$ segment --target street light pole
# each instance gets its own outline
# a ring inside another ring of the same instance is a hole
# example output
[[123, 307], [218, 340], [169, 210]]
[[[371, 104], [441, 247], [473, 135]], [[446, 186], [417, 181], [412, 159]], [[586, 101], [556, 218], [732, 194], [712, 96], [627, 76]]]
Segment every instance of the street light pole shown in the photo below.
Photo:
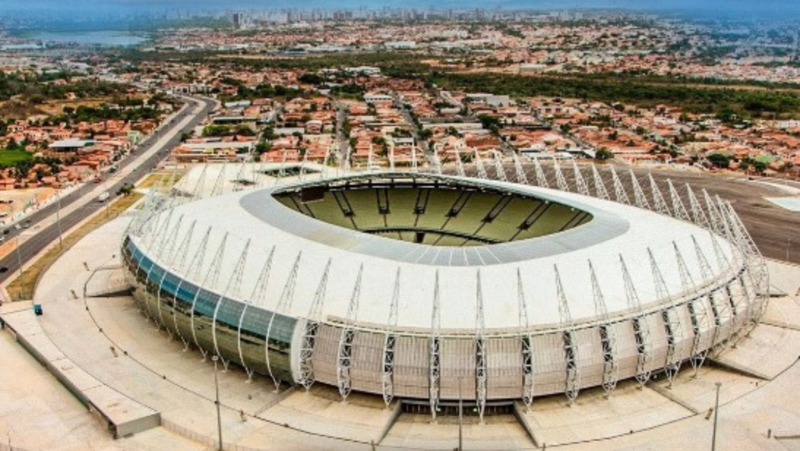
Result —
[[790, 250], [791, 242], [791, 238], [787, 238], [786, 258], [786, 262], [789, 262]]
[[19, 237], [19, 233], [15, 236], [16, 246], [16, 251], [18, 259], [19, 272], [20, 282], [20, 300], [24, 300], [24, 282], [23, 275], [24, 275], [22, 262], [20, 248]]
[[214, 363], [214, 371], [215, 393], [215, 401], [217, 417], [218, 435], [218, 450], [223, 451], [222, 430], [220, 409], [219, 392], [218, 377], [217, 373], [218, 365], [218, 356], [214, 355], [216, 356], [212, 356], [212, 360]]
[[63, 247], [63, 240], [61, 224], [60, 220], [61, 196], [61, 192], [57, 192], [57, 226], [59, 234], [59, 248]]
[[716, 447], [716, 439], [717, 427], [719, 404], [719, 396], [721, 384], [720, 382], [715, 382], [716, 390], [716, 398], [714, 412], [714, 420], [713, 427], [712, 444], [711, 451], [715, 451]]
[[463, 451], [463, 422], [462, 399], [462, 391], [461, 393], [462, 385], [462, 377], [459, 377], [459, 408], [458, 406], [459, 414], [459, 424], [458, 447], [458, 451]]

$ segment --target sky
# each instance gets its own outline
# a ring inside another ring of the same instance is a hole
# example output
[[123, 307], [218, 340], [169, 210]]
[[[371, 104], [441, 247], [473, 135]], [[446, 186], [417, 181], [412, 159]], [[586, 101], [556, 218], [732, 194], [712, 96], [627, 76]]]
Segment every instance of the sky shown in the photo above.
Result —
[[171, 9], [198, 9], [211, 10], [309, 8], [349, 8], [368, 7], [373, 9], [382, 7], [437, 8], [475, 8], [528, 9], [617, 8], [635, 10], [663, 11], [668, 10], [699, 11], [724, 15], [732, 13], [752, 13], [768, 15], [780, 15], [800, 18], [800, 0], [335, 0], [295, 0], [291, 3], [284, 0], [27, 0], [23, 2], [0, 0], [0, 11], [20, 10], [58, 12], [70, 14], [103, 13], [130, 13], [143, 11], [156, 12]]

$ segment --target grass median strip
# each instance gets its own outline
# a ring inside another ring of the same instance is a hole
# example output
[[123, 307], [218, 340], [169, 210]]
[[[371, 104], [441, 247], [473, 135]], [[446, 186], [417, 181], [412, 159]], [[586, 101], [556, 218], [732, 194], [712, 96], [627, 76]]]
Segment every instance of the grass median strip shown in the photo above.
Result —
[[40, 277], [55, 261], [75, 244], [91, 232], [125, 211], [142, 198], [143, 194], [134, 192], [129, 195], [117, 197], [107, 208], [102, 210], [78, 228], [64, 237], [62, 246], [57, 245], [51, 248], [24, 271], [22, 277], [17, 276], [7, 287], [7, 292], [13, 301], [26, 300], [31, 298]]

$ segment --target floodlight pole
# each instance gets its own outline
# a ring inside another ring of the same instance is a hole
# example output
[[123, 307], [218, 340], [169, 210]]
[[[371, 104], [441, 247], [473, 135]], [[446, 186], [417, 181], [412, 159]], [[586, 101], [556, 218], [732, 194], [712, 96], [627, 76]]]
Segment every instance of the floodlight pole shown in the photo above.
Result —
[[720, 382], [715, 382], [716, 390], [716, 398], [714, 412], [714, 420], [713, 427], [712, 444], [711, 451], [715, 451], [716, 447], [716, 439], [717, 427], [719, 404], [719, 396], [721, 384]]
[[217, 417], [218, 435], [218, 451], [223, 451], [222, 430], [219, 395], [218, 374], [218, 356], [215, 355], [211, 357], [214, 364], [214, 371], [215, 393], [215, 401]]

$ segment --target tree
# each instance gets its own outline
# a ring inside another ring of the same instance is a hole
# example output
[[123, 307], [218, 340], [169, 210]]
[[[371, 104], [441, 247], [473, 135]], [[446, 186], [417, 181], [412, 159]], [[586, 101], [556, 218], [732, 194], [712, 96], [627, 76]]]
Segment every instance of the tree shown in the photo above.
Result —
[[614, 153], [607, 149], [608, 148], [603, 147], [598, 150], [595, 155], [595, 159], [599, 161], [604, 161], [614, 159], [615, 157]]
[[119, 196], [127, 196], [131, 194], [133, 190], [133, 186], [129, 184], [125, 183], [122, 187], [121, 186], [117, 192], [118, 197]]
[[272, 146], [271, 142], [267, 141], [261, 141], [256, 144], [254, 151], [257, 155], [260, 155], [270, 150]]
[[496, 130], [498, 128], [500, 123], [500, 119], [496, 117], [483, 114], [478, 116], [478, 118], [482, 125], [486, 129], [493, 129], [493, 126]]
[[709, 162], [716, 167], [725, 169], [729, 167], [730, 162], [730, 158], [723, 154], [716, 153], [708, 156]]

